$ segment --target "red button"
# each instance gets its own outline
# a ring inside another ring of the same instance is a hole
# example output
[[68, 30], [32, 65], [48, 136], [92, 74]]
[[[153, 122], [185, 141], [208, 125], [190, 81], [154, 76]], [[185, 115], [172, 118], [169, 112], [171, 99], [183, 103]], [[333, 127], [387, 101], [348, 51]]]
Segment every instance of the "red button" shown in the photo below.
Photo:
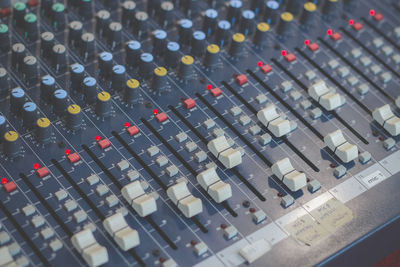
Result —
[[16, 184], [13, 182], [11, 181], [9, 182], [5, 184], [4, 183], [4, 187], [6, 191], [7, 192], [9, 192], [7, 193], [14, 191], [16, 188]]
[[373, 17], [376, 21], [380, 21], [384, 18], [383, 14], [379, 13], [376, 13]]
[[139, 131], [139, 129], [135, 126], [130, 126], [132, 127], [128, 127], [127, 130], [128, 134], [131, 136], [136, 135]]
[[39, 177], [42, 178], [48, 175], [49, 173], [48, 169], [45, 167], [43, 167], [38, 169], [37, 168], [36, 172]]
[[270, 65], [266, 64], [260, 67], [261, 71], [263, 71], [264, 74], [266, 74], [270, 72], [271, 70], [272, 72], [272, 67]]
[[358, 31], [362, 29], [363, 27], [363, 25], [361, 23], [357, 22], [358, 23], [354, 23], [352, 26], [354, 30]]
[[315, 51], [319, 49], [319, 45], [316, 43], [310, 43], [308, 46], [309, 50], [311, 51]]
[[247, 76], [245, 74], [241, 74], [237, 76], [236, 75], [236, 80], [237, 84], [242, 85], [246, 83], [247, 81]]
[[210, 90], [211, 94], [215, 97], [220, 96], [218, 95], [222, 94], [222, 92], [220, 88], [216, 87], [217, 88], [214, 88]]
[[6, 17], [10, 15], [11, 13], [11, 9], [9, 8], [2, 8], [4, 9], [0, 9], [0, 13], [2, 17]]
[[105, 139], [98, 141], [98, 144], [101, 149], [104, 149], [110, 146], [110, 143], [108, 139]]
[[31, 7], [33, 7], [38, 5], [38, 0], [30, 0], [26, 3]]
[[70, 163], [74, 163], [79, 161], [80, 160], [80, 156], [76, 153], [74, 153], [67, 156], [67, 157], [70, 162]]
[[167, 115], [164, 113], [162, 112], [158, 114], [157, 113], [156, 118], [160, 123], [165, 121], [166, 119], [167, 121]]
[[290, 62], [294, 62], [292, 61], [296, 60], [296, 56], [292, 53], [290, 53], [285, 56], [286, 61]]
[[336, 32], [332, 34], [331, 33], [330, 37], [332, 40], [337, 41], [341, 39], [341, 34], [337, 32]]
[[186, 109], [190, 109], [194, 107], [195, 106], [195, 102], [192, 98], [188, 98], [188, 99], [183, 100], [183, 103]]

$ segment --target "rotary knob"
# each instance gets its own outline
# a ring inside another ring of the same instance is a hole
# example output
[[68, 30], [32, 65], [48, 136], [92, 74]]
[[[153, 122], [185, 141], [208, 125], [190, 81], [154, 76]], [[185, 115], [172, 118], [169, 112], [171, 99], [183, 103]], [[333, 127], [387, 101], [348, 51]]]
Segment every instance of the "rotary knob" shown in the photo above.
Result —
[[133, 32], [139, 39], [142, 39], [146, 37], [148, 28], [148, 20], [149, 18], [147, 13], [145, 12], [137, 12], [135, 15], [134, 19], [134, 23]]
[[70, 66], [70, 85], [72, 90], [78, 91], [82, 91], [81, 88], [83, 82], [85, 71], [85, 70], [84, 66], [78, 63], [76, 63]]
[[122, 25], [118, 22], [111, 22], [108, 27], [107, 35], [108, 45], [110, 46], [111, 50], [115, 50], [120, 48], [122, 41]]
[[303, 7], [303, 10], [300, 18], [300, 22], [303, 26], [308, 27], [310, 27], [312, 24], [316, 15], [316, 10], [317, 8], [315, 4], [311, 2], [306, 2]]
[[103, 52], [99, 54], [98, 59], [98, 65], [99, 75], [104, 78], [108, 78], [111, 74], [111, 72], [113, 64], [113, 56], [111, 53], [107, 52]]
[[280, 5], [277, 1], [273, 0], [271, 0], [266, 2], [266, 5], [264, 14], [264, 18], [267, 24], [271, 25], [275, 25], [278, 22], [279, 18], [279, 11]]
[[111, 88], [116, 91], [120, 91], [123, 89], [125, 81], [126, 81], [126, 70], [124, 66], [122, 65], [114, 65], [112, 69], [111, 84]]
[[280, 17], [280, 21], [278, 25], [277, 26], [277, 33], [282, 36], [288, 36], [291, 34], [293, 21], [293, 16], [291, 13], [287, 12], [283, 12]]
[[55, 78], [49, 75], [46, 75], [41, 78], [40, 87], [40, 96], [44, 101], [49, 102], [50, 102], [51, 98], [55, 90]]
[[111, 106], [112, 102], [111, 101], [111, 97], [109, 93], [104, 91], [99, 93], [98, 93], [96, 101], [95, 112], [97, 116], [102, 117], [106, 117], [110, 116], [111, 112]]
[[26, 13], [26, 4], [23, 2], [17, 1], [19, 2], [15, 2], [13, 6], [13, 10], [12, 15], [13, 13], [13, 20], [12, 18], [13, 24], [14, 26], [19, 27], [23, 27], [24, 25], [24, 17]]
[[221, 47], [222, 47], [227, 44], [230, 35], [229, 32], [231, 28], [231, 24], [227, 21], [225, 20], [221, 20], [223, 21], [219, 21], [217, 25], [216, 35], [215, 39], [217, 44]]
[[137, 63], [138, 64], [141, 52], [141, 46], [140, 42], [133, 40], [129, 41], [125, 44], [126, 59], [125, 60], [126, 65], [127, 65], [133, 68], [137, 67]]
[[237, 58], [238, 57], [242, 54], [244, 45], [245, 37], [242, 33], [235, 33], [232, 37], [232, 41], [229, 49], [229, 53], [233, 58]]
[[249, 10], [244, 10], [242, 13], [241, 17], [240, 26], [240, 30], [245, 36], [250, 35], [254, 32], [255, 24], [255, 14], [253, 11]]
[[25, 34], [25, 38], [30, 41], [36, 41], [38, 37], [38, 28], [37, 17], [36, 15], [32, 13], [29, 13], [24, 16], [24, 24]]
[[191, 52], [194, 56], [199, 57], [200, 57], [205, 53], [206, 47], [206, 35], [204, 32], [200, 31], [196, 31], [192, 34], [191, 47]]
[[23, 59], [26, 54], [26, 50], [25, 46], [21, 43], [16, 43], [14, 44], [13, 44], [11, 49], [12, 51], [11, 59], [11, 63], [12, 67], [16, 69], [16, 70], [20, 70], [21, 65], [22, 67]]
[[3, 150], [6, 156], [10, 158], [14, 158], [18, 156], [20, 154], [20, 150], [21, 144], [19, 136], [17, 132], [13, 131], [7, 131], [3, 136]]
[[238, 20], [239, 20], [242, 6], [242, 1], [238, 0], [231, 0], [229, 3], [228, 8], [227, 19], [230, 23], [230, 24], [234, 26]]
[[66, 25], [66, 21], [65, 6], [61, 3], [55, 3], [52, 5], [51, 12], [51, 16], [53, 29], [57, 31], [62, 31], [64, 30]]
[[167, 42], [167, 33], [163, 30], [158, 29], [160, 30], [155, 30], [153, 33], [153, 53], [157, 55], [161, 55], [165, 51]]
[[83, 92], [84, 98], [86, 103], [91, 104], [95, 102], [96, 101], [97, 89], [97, 82], [95, 78], [91, 77], [85, 77], [83, 81]]
[[103, 36], [104, 32], [105, 33], [110, 22], [110, 18], [111, 16], [109, 11], [105, 10], [101, 10], [96, 13], [96, 32], [99, 36]]
[[92, 0], [76, 0], [80, 2], [78, 2], [79, 9], [79, 13], [85, 20], [89, 20], [92, 18], [93, 12], [93, 4]]
[[35, 128], [35, 132], [36, 140], [40, 143], [44, 144], [48, 144], [50, 142], [51, 138], [52, 130], [50, 120], [47, 118], [41, 117], [43, 118], [39, 118], [36, 122]]
[[131, 104], [130, 105], [139, 103], [141, 101], [141, 97], [140, 88], [139, 89], [140, 84], [138, 80], [134, 79], [127, 80], [124, 94], [124, 100], [127, 104]]
[[41, 34], [40, 37], [41, 42], [40, 47], [41, 56], [45, 57], [46, 58], [50, 57], [50, 54], [47, 52], [51, 51], [52, 47], [54, 46], [55, 38], [54, 34], [51, 32], [45, 32]]
[[69, 43], [73, 46], [77, 46], [80, 42], [83, 30], [83, 26], [82, 22], [78, 21], [73, 21], [69, 23], [68, 30], [68, 39]]
[[23, 106], [22, 112], [23, 126], [29, 129], [32, 128], [37, 118], [37, 107], [35, 103], [31, 102], [26, 102]]
[[332, 19], [336, 16], [338, 8], [338, 4], [339, 5], [337, 0], [325, 0], [325, 1], [322, 8], [322, 12], [326, 17], [328, 19]]
[[153, 78], [151, 86], [152, 90], [156, 92], [161, 92], [165, 90], [167, 86], [167, 70], [163, 67], [157, 67], [156, 69], [155, 67], [153, 74]]
[[213, 9], [209, 9], [205, 11], [203, 21], [203, 30], [206, 34], [207, 36], [211, 36], [213, 33], [217, 24], [218, 13], [217, 10]]
[[91, 33], [83, 33], [81, 37], [81, 56], [82, 56], [84, 61], [87, 61], [92, 60], [95, 54], [95, 36]]
[[194, 67], [193, 66], [194, 61], [193, 57], [189, 55], [186, 55], [181, 58], [179, 67], [178, 76], [181, 80], [185, 81], [189, 80], [192, 76]]
[[31, 56], [26, 56], [23, 60], [23, 73], [24, 79], [27, 84], [32, 84], [36, 83], [38, 75], [38, 65], [37, 60], [35, 57]]
[[165, 61], [168, 67], [173, 68], [174, 68], [178, 65], [180, 54], [179, 52], [180, 46], [178, 43], [174, 42], [169, 42], [167, 45], [167, 50], [165, 54]]
[[5, 68], [0, 67], [0, 97], [3, 97], [7, 95], [8, 94], [9, 86], [9, 79], [8, 74]]
[[73, 104], [68, 106], [67, 111], [66, 122], [66, 126], [70, 129], [74, 131], [80, 129], [82, 122], [82, 114], [80, 106], [75, 104]]
[[10, 47], [10, 40], [9, 29], [7, 25], [5, 24], [0, 23], [0, 50], [4, 52], [8, 52], [8, 51]]
[[268, 38], [270, 26], [267, 23], [263, 22], [262, 22], [257, 25], [255, 35], [254, 34], [253, 41], [254, 45], [255, 45], [261, 48], [262, 47], [268, 43]]
[[53, 110], [56, 115], [61, 117], [65, 115], [65, 112], [67, 108], [68, 99], [68, 95], [66, 91], [62, 89], [58, 89], [53, 93], [52, 102]]
[[15, 114], [20, 114], [22, 107], [25, 102], [25, 93], [23, 89], [19, 87], [12, 89], [10, 95], [10, 110]]
[[214, 44], [211, 44], [207, 46], [206, 52], [203, 63], [204, 64], [206, 68], [213, 69], [218, 63], [220, 49], [218, 45]]
[[60, 44], [57, 44], [53, 46], [52, 53], [53, 51], [52, 58], [52, 63], [53, 67], [56, 71], [57, 72], [62, 73], [66, 70], [67, 62], [66, 48], [64, 45]]
[[183, 45], [188, 45], [190, 41], [192, 35], [193, 23], [191, 20], [187, 19], [183, 19], [179, 21], [179, 43]]
[[153, 69], [153, 62], [154, 58], [152, 54], [148, 53], [143, 53], [140, 55], [139, 70], [139, 74], [145, 78], [146, 79], [150, 77]]
[[123, 25], [124, 23], [124, 26], [128, 27], [132, 26], [133, 22], [134, 14], [135, 16], [136, 3], [133, 1], [125, 1], [122, 5], [122, 16], [121, 20]]

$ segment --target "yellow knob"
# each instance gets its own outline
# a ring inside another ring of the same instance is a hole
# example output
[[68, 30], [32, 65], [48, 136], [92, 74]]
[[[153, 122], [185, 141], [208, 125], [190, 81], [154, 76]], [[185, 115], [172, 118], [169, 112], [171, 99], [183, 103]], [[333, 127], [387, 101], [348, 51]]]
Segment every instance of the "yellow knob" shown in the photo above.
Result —
[[257, 29], [262, 32], [266, 32], [269, 31], [270, 27], [269, 24], [265, 23], [266, 22], [262, 22], [257, 25]]
[[281, 19], [287, 22], [289, 22], [293, 20], [293, 15], [289, 12], [283, 12], [281, 15]]
[[75, 115], [80, 113], [81, 111], [81, 109], [79, 105], [73, 104], [71, 105], [69, 105], [67, 109], [68, 113]]
[[140, 84], [138, 80], [134, 79], [129, 79], [126, 83], [127, 87], [131, 89], [138, 88]]
[[9, 131], [5, 133], [4, 136], [5, 140], [9, 142], [15, 142], [18, 138], [19, 136], [17, 132], [13, 131]]
[[242, 42], [245, 40], [245, 36], [241, 33], [236, 33], [232, 36], [232, 40], [235, 42], [241, 43]]
[[186, 55], [181, 58], [181, 62], [186, 65], [190, 65], [193, 64], [194, 60], [192, 56], [188, 55]]
[[167, 72], [166, 68], [162, 67], [158, 67], [154, 69], [154, 74], [158, 76], [166, 76]]
[[314, 12], [316, 9], [316, 5], [314, 3], [310, 2], [306, 2], [304, 5], [304, 9], [309, 12]]
[[207, 46], [207, 51], [212, 54], [215, 54], [219, 52], [220, 50], [219, 46], [215, 44], [211, 44]]
[[47, 118], [46, 118], [42, 117], [44, 118], [39, 118], [37, 121], [37, 126], [41, 128], [46, 128], [50, 126], [50, 120]]
[[103, 102], [105, 102], [109, 101], [111, 97], [109, 93], [104, 91], [99, 93], [98, 94], [97, 96], [98, 100], [99, 100]]

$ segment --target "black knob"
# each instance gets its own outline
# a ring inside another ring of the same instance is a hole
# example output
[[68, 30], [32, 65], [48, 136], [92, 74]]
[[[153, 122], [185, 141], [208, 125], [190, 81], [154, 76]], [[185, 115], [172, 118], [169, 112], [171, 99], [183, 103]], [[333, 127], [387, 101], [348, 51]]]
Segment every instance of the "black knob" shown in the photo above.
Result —
[[61, 44], [56, 44], [58, 45], [54, 45], [52, 51], [53, 51], [52, 58], [52, 63], [53, 67], [56, 71], [61, 73], [65, 71], [66, 70], [67, 62], [66, 48], [65, 46]]
[[136, 3], [133, 1], [129, 1], [131, 0], [123, 2], [122, 7], [122, 15], [121, 20], [123, 25], [127, 27], [128, 27], [132, 26], [133, 22], [134, 14], [135, 16]]
[[311, 2], [306, 2], [304, 5], [302, 13], [300, 19], [300, 23], [304, 26], [306, 27], [310, 27], [312, 24], [316, 15], [316, 10], [317, 8], [315, 4]]
[[13, 6], [13, 24], [14, 26], [22, 28], [24, 25], [24, 17], [26, 13], [26, 4], [23, 2], [15, 2]]
[[158, 67], [154, 69], [153, 74], [153, 78], [151, 86], [152, 90], [156, 92], [162, 92], [166, 89], [167, 85], [167, 70], [163, 67]]
[[136, 104], [140, 102], [142, 97], [141, 96], [139, 85], [140, 85], [139, 81], [135, 79], [131, 79], [126, 82], [126, 83], [124, 95], [124, 101], [128, 104], [133, 105], [131, 104]]
[[13, 131], [7, 131], [3, 136], [3, 150], [6, 156], [10, 158], [14, 158], [18, 156], [20, 153], [21, 142], [19, 136], [17, 132]]
[[157, 55], [162, 55], [166, 48], [167, 40], [167, 33], [163, 30], [157, 29], [159, 30], [155, 30], [152, 35], [153, 35], [153, 53]]
[[264, 13], [265, 5], [265, 1], [263, 0], [252, 0], [251, 3], [251, 9], [254, 13], [256, 16], [260, 14], [262, 14]]
[[26, 54], [26, 50], [25, 46], [21, 43], [16, 43], [12, 45], [12, 49], [11, 62], [12, 67], [18, 70], [20, 70], [20, 66], [22, 66], [23, 60]]
[[25, 82], [29, 83], [27, 84], [32, 84], [36, 83], [38, 75], [38, 65], [37, 60], [35, 57], [31, 56], [26, 56], [23, 60], [23, 74]]
[[83, 92], [84, 98], [86, 103], [91, 104], [95, 102], [96, 101], [97, 89], [97, 82], [95, 78], [91, 77], [85, 77], [83, 81]]
[[144, 12], [137, 12], [135, 15], [134, 19], [134, 23], [133, 32], [139, 39], [145, 38], [147, 34], [148, 26], [148, 14]]
[[52, 96], [52, 100], [53, 112], [60, 117], [65, 115], [66, 110], [68, 102], [68, 94], [65, 90], [61, 89], [57, 89], [53, 94]]
[[22, 114], [23, 122], [23, 126], [29, 129], [32, 128], [36, 120], [38, 115], [37, 112], [37, 107], [35, 103], [31, 102], [27, 102], [23, 105]]
[[23, 89], [19, 87], [12, 89], [10, 95], [10, 111], [16, 114], [20, 114], [22, 107], [25, 102], [25, 93]]
[[111, 87], [112, 89], [116, 91], [121, 91], [124, 87], [126, 80], [126, 70], [124, 66], [122, 65], [116, 65], [112, 68]]
[[206, 45], [206, 35], [204, 32], [200, 31], [196, 31], [192, 34], [191, 47], [191, 53], [195, 56], [200, 57], [205, 53]]
[[51, 14], [52, 21], [52, 25], [54, 30], [58, 31], [62, 31], [65, 29], [66, 21], [65, 6], [61, 3], [54, 3], [52, 6], [52, 16]]
[[272, 25], [272, 26], [279, 22], [279, 11], [280, 5], [277, 1], [273, 0], [271, 0], [266, 2], [265, 12], [264, 14], [264, 18], [267, 24]]
[[108, 27], [107, 37], [108, 41], [108, 45], [110, 46], [111, 50], [119, 49], [121, 45], [122, 41], [122, 25], [118, 22], [111, 22]]
[[55, 90], [55, 78], [49, 75], [46, 75], [41, 78], [40, 93], [40, 98], [47, 102], [50, 102], [52, 96]]
[[4, 142], [3, 141], [3, 138], [5, 133], [7, 129], [7, 121], [5, 117], [1, 115], [0, 116], [0, 143]]
[[109, 11], [105, 10], [101, 10], [96, 13], [96, 33], [100, 35], [98, 36], [103, 36], [106, 31], [108, 26], [110, 22], [110, 18], [111, 16]]
[[130, 66], [131, 67], [137, 67], [137, 63], [138, 64], [141, 52], [141, 46], [140, 42], [133, 40], [129, 41], [128, 41], [125, 46], [126, 58], [126, 65]]
[[164, 2], [162, 2], [159, 9], [159, 24], [164, 28], [169, 26], [170, 25], [173, 18], [174, 3], [167, 1]]
[[240, 26], [240, 30], [245, 36], [250, 35], [254, 32], [255, 24], [255, 14], [253, 11], [249, 10], [244, 10], [242, 13], [241, 17]]
[[322, 12], [326, 17], [328, 19], [333, 19], [336, 15], [338, 8], [339, 3], [338, 2], [337, 0], [325, 0], [325, 1], [322, 8]]
[[78, 21], [73, 21], [69, 23], [68, 30], [69, 28], [68, 35], [68, 39], [69, 43], [73, 46], [78, 46], [76, 45], [80, 44], [80, 40], [82, 35], [83, 30], [83, 26], [82, 22]]
[[140, 55], [139, 68], [139, 74], [145, 78], [146, 79], [150, 77], [154, 67], [153, 66], [153, 62], [154, 58], [152, 54], [148, 53], [143, 53]]
[[93, 14], [93, 4], [92, 0], [77, 0], [81, 2], [79, 2], [79, 12], [82, 17], [86, 20], [88, 20], [92, 18]]
[[288, 0], [288, 1], [286, 5], [286, 10], [294, 15], [296, 15], [300, 13], [303, 2], [298, 0]]
[[112, 107], [111, 97], [109, 93], [104, 91], [97, 94], [95, 110], [96, 115], [100, 117], [106, 117], [110, 115], [111, 113], [111, 105]]
[[38, 37], [38, 30], [37, 17], [36, 15], [32, 13], [29, 13], [24, 16], [24, 22], [25, 38], [30, 41], [36, 41]]
[[47, 144], [50, 142], [52, 133], [52, 129], [51, 124], [49, 119], [43, 117], [36, 120], [35, 129], [35, 136], [37, 141], [42, 144]]
[[43, 32], [40, 36], [41, 41], [40, 48], [41, 56], [47, 58], [51, 56], [49, 53], [54, 45], [55, 41], [55, 37], [53, 33], [51, 32]]
[[217, 44], [221, 47], [222, 47], [227, 44], [228, 41], [230, 36], [229, 32], [231, 28], [231, 24], [227, 21], [225, 20], [221, 20], [223, 21], [219, 21], [217, 25], [216, 35], [215, 39], [216, 43]]
[[239, 0], [231, 0], [229, 3], [228, 7], [227, 20], [232, 24], [230, 25], [235, 25], [238, 20], [239, 20], [241, 12], [242, 4], [243, 3]]
[[84, 61], [88, 61], [92, 60], [95, 54], [95, 36], [91, 33], [83, 33], [81, 37], [81, 56], [82, 56]]
[[82, 122], [82, 114], [80, 106], [75, 104], [73, 104], [68, 106], [67, 111], [66, 122], [66, 126], [70, 129], [74, 131], [80, 129]]
[[218, 13], [217, 10], [213, 9], [209, 9], [205, 11], [203, 21], [203, 31], [207, 34], [205, 35], [210, 36], [213, 34], [217, 24]]
[[164, 60], [168, 67], [173, 68], [175, 68], [178, 64], [180, 56], [179, 52], [180, 46], [178, 43], [174, 42], [168, 42], [167, 47], [167, 49], [165, 55], [165, 60]]
[[211, 69], [215, 68], [215, 67], [218, 63], [220, 49], [218, 45], [214, 44], [211, 44], [207, 46], [206, 52], [203, 63], [204, 64], [206, 68]]
[[76, 63], [70, 66], [70, 76], [71, 74], [70, 81], [70, 85], [72, 90], [78, 91], [82, 91], [82, 87], [85, 71], [85, 69], [83, 65]]
[[107, 79], [109, 77], [110, 77], [113, 64], [113, 57], [111, 53], [107, 52], [103, 52], [99, 54], [98, 59], [98, 72], [100, 76]]
[[287, 12], [283, 12], [280, 17], [280, 20], [278, 25], [277, 26], [277, 33], [282, 36], [287, 36], [291, 35], [293, 20], [293, 16], [291, 13]]
[[243, 34], [239, 33], [235, 33], [232, 37], [232, 39], [229, 50], [229, 54], [233, 57], [236, 58], [240, 56], [242, 54], [244, 45], [245, 37]]
[[5, 68], [0, 67], [0, 98], [1, 98], [8, 95], [9, 85], [9, 79], [8, 74]]
[[119, 7], [120, 1], [118, 0], [103, 0], [103, 5], [109, 9], [113, 10]]
[[181, 58], [179, 67], [178, 76], [181, 80], [185, 81], [189, 80], [192, 76], [194, 67], [193, 66], [194, 61], [193, 57], [189, 55], [186, 55]]
[[41, 17], [50, 17], [51, 13], [51, 9], [53, 4], [53, 0], [42, 0], [40, 4], [40, 11]]
[[5, 24], [0, 23], [0, 48], [1, 52], [8, 52], [10, 48], [10, 42], [9, 29], [7, 25]]
[[257, 24], [256, 29], [255, 36], [254, 34], [253, 41], [254, 45], [259, 47], [261, 48], [267, 44], [269, 40], [268, 39], [269, 31], [270, 27], [267, 23], [263, 22]]
[[149, 16], [153, 17], [156, 13], [157, 15], [158, 9], [159, 9], [161, 4], [161, 0], [148, 0], [147, 3], [147, 11], [149, 15]]
[[179, 43], [183, 45], [188, 45], [191, 39], [193, 26], [193, 22], [191, 20], [187, 19], [183, 19], [178, 22], [179, 24]]

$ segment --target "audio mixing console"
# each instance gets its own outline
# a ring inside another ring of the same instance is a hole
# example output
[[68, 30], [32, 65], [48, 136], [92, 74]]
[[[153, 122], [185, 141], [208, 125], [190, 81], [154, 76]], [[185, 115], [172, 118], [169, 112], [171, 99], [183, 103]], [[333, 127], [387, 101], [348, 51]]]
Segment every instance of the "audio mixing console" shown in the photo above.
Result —
[[328, 265], [346, 250], [400, 216], [400, 2], [396, 0], [313, 0], [230, 0], [41, 0], [16, 1], [0, 0], [0, 266], [295, 266]]

